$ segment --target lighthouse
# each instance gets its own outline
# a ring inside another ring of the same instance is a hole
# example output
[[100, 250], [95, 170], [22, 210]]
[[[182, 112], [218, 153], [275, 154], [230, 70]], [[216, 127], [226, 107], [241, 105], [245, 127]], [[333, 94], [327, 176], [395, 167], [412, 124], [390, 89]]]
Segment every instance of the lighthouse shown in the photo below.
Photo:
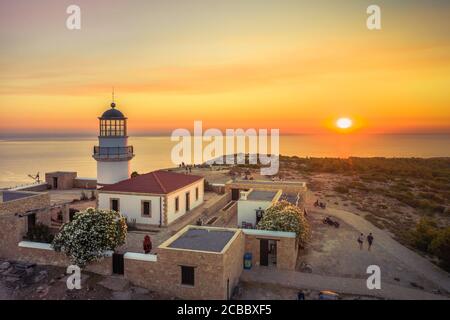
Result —
[[122, 112], [117, 109], [113, 99], [110, 109], [104, 112], [99, 118], [99, 134], [98, 138], [99, 142], [99, 146], [94, 146], [93, 157], [97, 162], [97, 185], [101, 187], [106, 185], [113, 184], [126, 179], [130, 178], [130, 160], [134, 157], [133, 146], [128, 146], [127, 125], [127, 119]]

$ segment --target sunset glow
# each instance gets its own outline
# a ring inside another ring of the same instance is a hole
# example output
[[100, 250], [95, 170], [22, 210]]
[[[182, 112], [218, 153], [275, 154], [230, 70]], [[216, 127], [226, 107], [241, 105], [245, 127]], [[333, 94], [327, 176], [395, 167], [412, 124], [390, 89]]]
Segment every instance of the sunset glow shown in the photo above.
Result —
[[446, 30], [450, 30], [449, 3], [441, 1], [424, 9], [425, 2], [413, 1], [383, 2], [383, 30], [370, 32], [365, 26], [366, 7], [357, 1], [346, 1], [338, 6], [336, 1], [324, 0], [311, 5], [298, 1], [142, 1], [76, 1], [82, 11], [82, 30], [68, 31], [64, 24], [67, 1], [10, 1], [0, 0], [0, 31], [2, 46], [0, 65], [0, 134], [17, 133], [86, 133], [95, 135], [97, 127], [96, 119], [111, 103], [111, 87], [115, 86], [117, 107], [128, 115], [130, 133], [169, 133], [176, 128], [190, 128], [194, 120], [202, 120], [206, 128], [279, 128], [282, 134], [323, 133], [336, 132], [336, 120], [344, 114], [351, 115], [354, 123], [351, 129], [366, 133], [425, 133], [450, 132], [450, 97], [447, 92], [450, 81], [450, 41]]

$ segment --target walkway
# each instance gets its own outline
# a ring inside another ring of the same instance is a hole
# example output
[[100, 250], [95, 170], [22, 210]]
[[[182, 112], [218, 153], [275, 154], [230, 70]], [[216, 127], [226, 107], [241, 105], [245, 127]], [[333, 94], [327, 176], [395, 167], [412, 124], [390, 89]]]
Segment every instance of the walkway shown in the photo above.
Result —
[[[381, 247], [407, 265], [428, 280], [432, 282], [437, 286], [450, 293], [450, 275], [433, 264], [425, 258], [397, 242], [386, 232], [376, 227], [362, 217], [359, 216], [351, 212], [334, 208], [328, 208], [325, 210], [319, 212], [330, 215], [340, 219], [366, 235], [371, 231], [378, 246]], [[312, 213], [315, 211], [311, 210], [309, 211]]]
[[381, 289], [368, 290], [366, 284], [366, 279], [361, 279], [334, 277], [318, 275], [293, 271], [279, 270], [274, 268], [258, 267], [254, 267], [250, 270], [244, 270], [240, 279], [244, 282], [249, 282], [269, 284], [302, 290], [301, 289], [319, 290], [329, 290], [344, 294], [349, 294], [363, 296], [370, 296], [395, 300], [448, 300], [447, 297], [430, 293], [424, 291], [388, 284], [381, 283]]

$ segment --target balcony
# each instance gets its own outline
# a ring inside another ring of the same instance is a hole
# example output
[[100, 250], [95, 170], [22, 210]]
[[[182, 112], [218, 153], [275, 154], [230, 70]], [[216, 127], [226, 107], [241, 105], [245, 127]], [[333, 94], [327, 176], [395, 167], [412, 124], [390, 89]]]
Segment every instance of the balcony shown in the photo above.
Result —
[[111, 161], [116, 161], [129, 160], [133, 158], [134, 156], [133, 150], [133, 146], [119, 147], [104, 147], [94, 146], [93, 155], [94, 159], [98, 160]]

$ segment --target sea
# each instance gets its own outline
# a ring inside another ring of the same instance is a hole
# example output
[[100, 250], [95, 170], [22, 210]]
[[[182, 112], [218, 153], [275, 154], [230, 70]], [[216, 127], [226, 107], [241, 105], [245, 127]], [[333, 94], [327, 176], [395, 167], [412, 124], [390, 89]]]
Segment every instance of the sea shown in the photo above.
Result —
[[[17, 186], [33, 182], [29, 175], [36, 175], [37, 171], [43, 179], [45, 172], [58, 171], [76, 171], [79, 177], [96, 178], [96, 161], [92, 158], [93, 146], [98, 145], [97, 137], [45, 137], [23, 138], [8, 137], [0, 139], [0, 188]], [[341, 158], [354, 157], [419, 157], [423, 158], [440, 157], [450, 157], [450, 134], [432, 134], [358, 135], [303, 135], [281, 136], [279, 146], [280, 154], [289, 156], [310, 157], [337, 157]], [[129, 136], [129, 144], [134, 146], [135, 157], [131, 163], [131, 170], [143, 173], [158, 169], [169, 168], [179, 164], [171, 161], [172, 148], [178, 143], [171, 141], [170, 136]], [[209, 142], [204, 142], [205, 147]]]

